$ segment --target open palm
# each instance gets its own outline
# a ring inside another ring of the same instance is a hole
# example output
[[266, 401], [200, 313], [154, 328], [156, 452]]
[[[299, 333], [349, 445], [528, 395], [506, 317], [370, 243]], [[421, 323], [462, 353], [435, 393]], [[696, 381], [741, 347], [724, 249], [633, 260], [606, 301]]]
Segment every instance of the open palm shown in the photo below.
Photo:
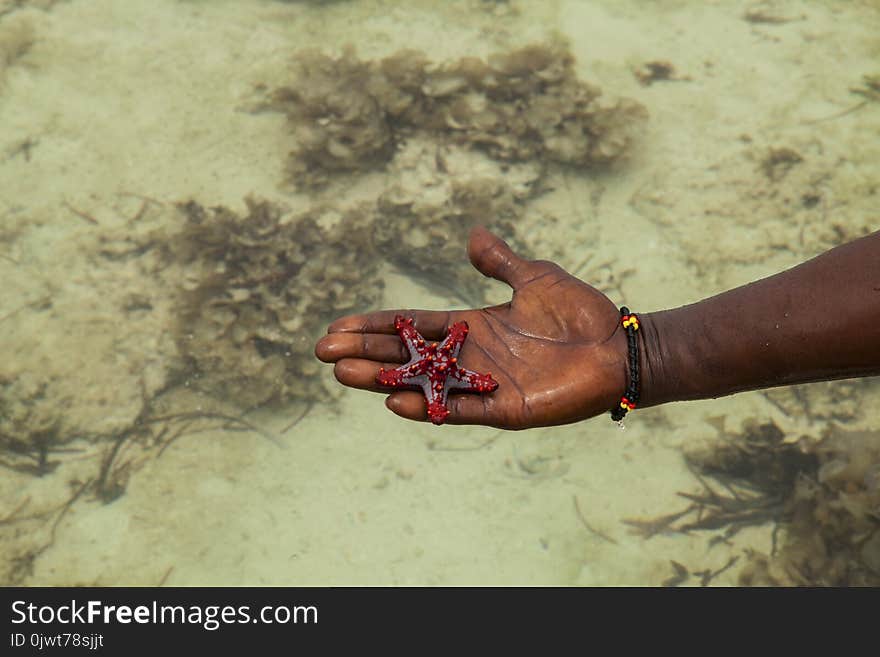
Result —
[[[471, 329], [459, 356], [464, 367], [481, 372], [491, 372], [500, 387], [490, 394], [450, 394], [448, 423], [477, 424], [513, 429], [563, 424], [592, 417], [613, 407], [626, 385], [626, 339], [616, 306], [601, 292], [574, 277], [552, 262], [526, 260], [516, 255], [504, 241], [480, 226], [471, 231], [468, 251], [471, 262], [483, 274], [509, 284], [513, 291], [511, 302], [495, 306], [461, 311], [391, 310], [344, 317], [334, 322], [316, 346], [317, 358], [335, 364], [335, 377], [346, 386], [386, 393], [390, 391], [374, 383], [380, 367], [390, 369], [410, 359], [393, 326], [395, 315], [413, 316], [416, 329], [428, 339], [441, 341], [451, 323], [465, 320]], [[426, 420], [426, 403], [420, 390], [392, 391], [385, 404], [398, 415], [415, 420]]]

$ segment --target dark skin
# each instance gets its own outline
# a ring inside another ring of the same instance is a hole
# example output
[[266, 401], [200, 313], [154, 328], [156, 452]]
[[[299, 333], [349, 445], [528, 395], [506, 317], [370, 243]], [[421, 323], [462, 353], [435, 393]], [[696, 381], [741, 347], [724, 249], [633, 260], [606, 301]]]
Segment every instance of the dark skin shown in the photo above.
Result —
[[[465, 319], [471, 330], [459, 358], [468, 369], [492, 373], [500, 387], [490, 395], [451, 394], [448, 423], [487, 425], [511, 430], [571, 423], [604, 413], [617, 404], [628, 383], [627, 342], [617, 306], [599, 291], [550, 262], [525, 260], [513, 252], [505, 242], [480, 226], [471, 232], [468, 253], [473, 266], [485, 275], [506, 283], [513, 289], [511, 302], [486, 308], [458, 311], [393, 310], [345, 317], [334, 322], [315, 348], [318, 359], [335, 365], [335, 376], [343, 385], [388, 394], [374, 382], [380, 367], [390, 369], [408, 360], [408, 354], [392, 326], [396, 314], [414, 317], [416, 328], [427, 338], [440, 341], [451, 324]], [[792, 269], [684, 307], [639, 315], [641, 407], [674, 401], [717, 397], [741, 391], [821, 380], [880, 375], [880, 231], [827, 252]], [[386, 401], [388, 408], [404, 418], [426, 421], [426, 403], [420, 390], [391, 392]]]

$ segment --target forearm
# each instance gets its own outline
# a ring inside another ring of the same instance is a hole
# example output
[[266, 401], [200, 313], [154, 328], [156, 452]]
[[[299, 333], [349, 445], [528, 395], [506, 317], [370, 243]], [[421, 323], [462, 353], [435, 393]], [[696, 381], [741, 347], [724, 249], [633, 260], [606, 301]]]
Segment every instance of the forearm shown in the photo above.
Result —
[[717, 397], [741, 391], [788, 384], [880, 374], [880, 231], [829, 251], [788, 271], [677, 309], [640, 315], [642, 347], [640, 360], [642, 375], [641, 407], [672, 401]]

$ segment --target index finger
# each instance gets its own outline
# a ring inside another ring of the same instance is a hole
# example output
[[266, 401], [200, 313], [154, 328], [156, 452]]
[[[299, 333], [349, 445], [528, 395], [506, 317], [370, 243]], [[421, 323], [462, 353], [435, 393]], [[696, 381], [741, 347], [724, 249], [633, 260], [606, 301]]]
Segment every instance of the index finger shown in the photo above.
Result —
[[442, 337], [446, 332], [453, 320], [451, 311], [399, 310], [386, 310], [365, 314], [350, 315], [336, 320], [328, 326], [328, 333], [362, 333], [395, 334], [394, 319], [397, 315], [413, 318], [415, 328], [424, 336], [434, 339]]

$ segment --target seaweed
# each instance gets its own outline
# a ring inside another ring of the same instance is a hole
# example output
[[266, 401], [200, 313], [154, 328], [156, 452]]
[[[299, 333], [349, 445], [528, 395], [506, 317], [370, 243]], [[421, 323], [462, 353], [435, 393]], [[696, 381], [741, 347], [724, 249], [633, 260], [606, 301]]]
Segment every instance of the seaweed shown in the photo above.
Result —
[[[784, 498], [801, 472], [815, 468], [815, 457], [802, 453], [798, 445], [786, 443], [780, 429], [773, 422], [761, 424], [751, 422], [746, 424], [741, 434], [728, 434], [720, 430], [720, 443], [713, 443], [709, 449], [691, 451], [686, 456], [686, 462], [703, 488], [697, 492], [682, 492], [678, 494], [690, 502], [685, 509], [653, 520], [631, 519], [623, 521], [645, 538], [661, 533], [672, 532], [685, 533], [704, 530], [723, 530], [722, 534], [713, 538], [711, 544], [727, 541], [745, 527], [779, 522], [785, 517]], [[718, 482], [723, 491], [709, 484], [708, 477]]]
[[862, 85], [849, 88], [850, 93], [860, 96], [863, 100], [841, 111], [835, 113], [831, 115], [807, 121], [808, 125], [836, 119], [849, 115], [865, 107], [871, 103], [880, 101], [880, 73], [864, 74], [862, 77]]
[[725, 543], [745, 527], [773, 524], [771, 554], [748, 548], [746, 563], [738, 577], [743, 585], [880, 586], [880, 431], [842, 431], [837, 425], [829, 424], [821, 440], [789, 440], [775, 422], [746, 422], [741, 433], [727, 433], [719, 422], [719, 441], [685, 455], [703, 490], [679, 494], [690, 502], [683, 510], [654, 519], [633, 519], [624, 521], [645, 538], [664, 532], [714, 531], [709, 546]]
[[313, 346], [328, 322], [340, 314], [376, 305], [383, 286], [370, 240], [372, 216], [368, 209], [356, 209], [341, 215], [331, 209], [314, 209], [297, 215], [266, 201], [247, 199], [247, 211], [243, 216], [225, 207], [206, 208], [193, 201], [176, 206], [183, 222], [162, 237], [171, 263], [182, 269], [177, 295], [174, 331], [190, 385], [222, 399], [232, 400], [246, 408], [274, 402], [323, 399], [332, 393], [313, 354]]
[[82, 482], [71, 482], [73, 491], [65, 501], [54, 507], [41, 511], [24, 513], [31, 502], [30, 498], [25, 498], [15, 509], [0, 520], [0, 529], [13, 529], [30, 524], [30, 534], [42, 527], [46, 527], [49, 520], [47, 537], [33, 535], [30, 546], [20, 548], [13, 553], [8, 554], [6, 562], [0, 564], [0, 581], [5, 586], [21, 585], [33, 572], [36, 559], [55, 544], [59, 525], [73, 506], [92, 485], [93, 479]]
[[633, 128], [646, 117], [646, 109], [631, 99], [601, 102], [601, 90], [576, 78], [573, 56], [560, 44], [540, 44], [490, 56], [486, 61], [471, 57], [440, 64], [430, 62], [424, 53], [407, 49], [378, 61], [361, 61], [350, 48], [335, 58], [313, 50], [300, 53], [293, 62], [293, 84], [275, 90], [270, 106], [286, 113], [297, 144], [291, 155], [288, 169], [291, 180], [297, 187], [310, 188], [327, 184], [334, 172], [379, 170], [391, 160], [402, 142], [424, 133], [448, 142], [480, 150], [497, 160], [511, 162], [538, 160], [585, 168], [612, 163], [628, 149]]
[[[57, 505], [50, 504], [39, 507], [27, 496], [0, 520], [0, 537], [8, 554], [6, 559], [0, 562], [0, 585], [21, 585], [33, 573], [34, 563], [45, 551], [54, 545], [60, 523], [76, 503], [86, 501], [110, 504], [125, 494], [131, 475], [148, 460], [158, 458], [180, 438], [206, 431], [251, 431], [279, 445], [275, 437], [241, 416], [226, 412], [217, 404], [206, 408], [203, 400], [197, 406], [179, 390], [179, 381], [173, 381], [164, 389], [148, 397], [145, 389], [141, 410], [131, 424], [111, 433], [92, 432], [69, 436], [60, 434], [57, 425], [42, 435], [30, 434], [10, 445], [9, 436], [0, 436], [0, 449], [5, 455], [0, 465], [21, 473], [39, 476], [60, 472], [60, 454], [76, 454], [77, 458], [99, 463], [97, 469], [88, 476], [69, 478], [67, 482], [71, 492], [67, 500]], [[294, 422], [302, 419], [302, 414]]]
[[781, 180], [789, 171], [793, 167], [803, 161], [802, 155], [792, 148], [784, 147], [770, 148], [767, 154], [760, 164], [761, 169], [767, 178], [774, 182]]
[[831, 423], [821, 441], [810, 444], [809, 451], [817, 457], [819, 468], [797, 479], [786, 500], [788, 515], [785, 542], [777, 555], [752, 554], [750, 566], [741, 573], [741, 581], [746, 584], [848, 586], [880, 586], [880, 431], [846, 431]]
[[681, 81], [691, 81], [690, 76], [682, 76], [678, 74], [673, 64], [664, 60], [652, 60], [644, 63], [640, 66], [633, 69], [633, 74], [642, 86], [650, 86], [656, 82]]

